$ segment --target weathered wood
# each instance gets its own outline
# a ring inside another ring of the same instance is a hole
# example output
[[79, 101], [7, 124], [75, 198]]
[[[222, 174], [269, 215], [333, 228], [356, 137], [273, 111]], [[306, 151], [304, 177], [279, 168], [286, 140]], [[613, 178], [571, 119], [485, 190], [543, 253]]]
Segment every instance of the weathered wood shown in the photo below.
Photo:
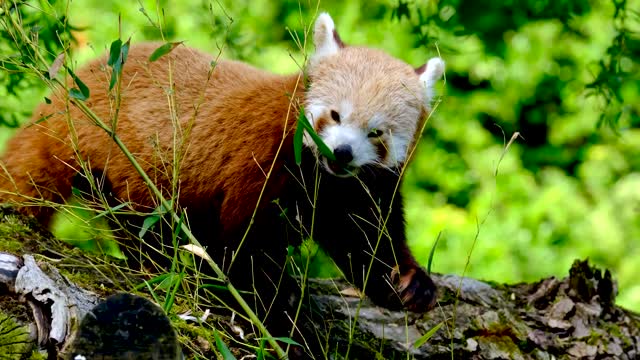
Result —
[[[315, 280], [308, 284], [320, 315], [315, 318], [319, 328], [328, 330], [328, 343], [334, 354], [349, 354], [349, 359], [407, 359], [407, 354], [416, 359], [480, 359], [634, 359], [639, 356], [640, 342], [640, 315], [615, 306], [616, 285], [608, 271], [603, 272], [590, 266], [586, 261], [576, 261], [565, 279], [548, 278], [532, 284], [500, 285], [449, 275], [434, 275], [434, 280], [440, 289], [438, 306], [428, 314], [396, 312], [374, 306], [366, 297], [363, 301], [347, 284], [339, 280]], [[18, 256], [0, 255], [0, 295], [18, 294], [30, 303], [36, 315], [41, 342], [58, 343], [57, 349], [70, 341], [68, 337], [74, 323], [96, 303], [97, 296], [70, 283], [55, 268], [56, 264], [42, 259], [36, 262], [31, 255]], [[49, 237], [43, 231], [25, 226], [40, 241]], [[425, 334], [439, 327], [422, 346], [415, 346]], [[12, 222], [19, 215], [12, 213]], [[8, 281], [14, 275], [15, 282]], [[21, 224], [31, 223], [25, 219]]]
[[80, 288], [63, 277], [55, 267], [43, 264], [42, 267], [48, 269], [46, 274], [31, 255], [23, 255], [24, 264], [18, 272], [15, 282], [15, 293], [25, 298], [36, 312], [42, 312], [38, 315], [39, 343], [43, 345], [50, 341], [55, 344], [63, 343], [72, 330], [72, 319], [80, 319], [98, 303], [99, 297], [95, 294]]
[[0, 280], [7, 290], [6, 295], [16, 297], [29, 305], [37, 332], [32, 340], [41, 346], [54, 346], [58, 344], [65, 344], [77, 323], [99, 302], [99, 298], [96, 294], [80, 288], [63, 277], [56, 268], [45, 262], [38, 264], [32, 255], [25, 255], [21, 258], [7, 253], [0, 253]]
[[[423, 315], [400, 312], [391, 312], [374, 306], [366, 299], [360, 307], [358, 324], [352, 329], [356, 334], [349, 353], [355, 358], [367, 358], [377, 353], [386, 359], [405, 359], [408, 351], [415, 359], [450, 359], [452, 354], [458, 359], [636, 359], [640, 353], [640, 316], [614, 305], [615, 285], [609, 273], [590, 267], [587, 261], [576, 261], [570, 271], [570, 276], [563, 279], [549, 278], [533, 284], [491, 285], [477, 280], [449, 275], [433, 277], [440, 290], [438, 306], [432, 312]], [[350, 322], [355, 316], [359, 299], [336, 294], [335, 288], [344, 289], [345, 284], [324, 281], [314, 292], [324, 294], [314, 296], [320, 305], [321, 312], [333, 324], [331, 339], [342, 349], [339, 353], [346, 353]], [[423, 346], [413, 346], [419, 338], [440, 324], [440, 328]]]

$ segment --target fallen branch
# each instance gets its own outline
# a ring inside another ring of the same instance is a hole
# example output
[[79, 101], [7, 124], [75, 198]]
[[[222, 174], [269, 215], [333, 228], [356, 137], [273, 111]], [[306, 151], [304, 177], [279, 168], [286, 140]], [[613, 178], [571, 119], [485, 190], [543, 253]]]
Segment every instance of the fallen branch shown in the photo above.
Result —
[[[565, 279], [548, 278], [533, 284], [499, 285], [450, 275], [435, 275], [434, 280], [440, 288], [438, 306], [431, 313], [419, 314], [391, 311], [375, 306], [366, 299], [361, 300], [357, 292], [342, 280], [313, 280], [309, 285], [320, 315], [316, 319], [318, 328], [326, 330], [332, 353], [345, 353], [349, 331], [356, 331], [350, 351], [352, 359], [372, 359], [378, 357], [386, 359], [407, 358], [408, 353], [416, 359], [453, 358], [460, 359], [603, 359], [634, 359], [640, 354], [640, 316], [615, 305], [616, 285], [608, 271], [603, 272], [590, 266], [586, 261], [576, 261]], [[26, 328], [34, 328], [29, 341], [50, 353], [64, 350], [72, 340], [73, 327], [98, 301], [98, 295], [67, 280], [56, 268], [54, 262], [27, 254], [15, 255], [3, 252], [0, 256], [0, 302], [0, 309]], [[25, 230], [40, 242], [51, 236], [43, 230], [30, 225], [32, 221], [3, 208], [2, 221], [21, 222]], [[6, 299], [20, 300], [30, 305], [29, 317], [14, 314], [6, 308]], [[352, 321], [359, 301], [365, 302], [361, 308], [358, 322], [353, 326]], [[0, 353], [10, 345], [0, 333]]]

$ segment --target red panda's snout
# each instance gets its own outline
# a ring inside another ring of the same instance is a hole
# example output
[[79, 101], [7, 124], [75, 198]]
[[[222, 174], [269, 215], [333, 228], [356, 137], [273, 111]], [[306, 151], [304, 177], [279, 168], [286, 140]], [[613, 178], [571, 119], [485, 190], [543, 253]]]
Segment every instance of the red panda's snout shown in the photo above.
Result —
[[334, 155], [338, 164], [342, 164], [346, 165], [350, 163], [353, 159], [353, 152], [352, 147], [348, 144], [344, 144], [340, 145], [334, 149]]
[[376, 148], [367, 136], [366, 132], [350, 123], [346, 121], [344, 123], [327, 125], [319, 132], [320, 137], [327, 146], [334, 154], [335, 160], [330, 160], [323, 156], [321, 157], [321, 161], [324, 167], [330, 174], [341, 177], [347, 177], [356, 175], [363, 166], [379, 164], [381, 160]]

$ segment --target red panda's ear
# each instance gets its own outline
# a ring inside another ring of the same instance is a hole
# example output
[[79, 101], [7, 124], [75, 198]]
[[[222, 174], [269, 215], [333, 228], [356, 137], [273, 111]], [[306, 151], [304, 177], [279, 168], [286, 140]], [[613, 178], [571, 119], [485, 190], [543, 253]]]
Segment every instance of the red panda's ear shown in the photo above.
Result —
[[328, 13], [323, 13], [318, 16], [315, 24], [313, 37], [316, 50], [312, 58], [315, 61], [334, 54], [336, 53], [345, 46], [335, 28], [334, 22]]
[[441, 58], [437, 57], [431, 59], [425, 64], [420, 67], [415, 69], [416, 74], [419, 75], [420, 80], [423, 84], [425, 88], [426, 92], [426, 101], [427, 105], [431, 104], [434, 95], [433, 91], [433, 87], [436, 82], [442, 77], [445, 69], [445, 63]]

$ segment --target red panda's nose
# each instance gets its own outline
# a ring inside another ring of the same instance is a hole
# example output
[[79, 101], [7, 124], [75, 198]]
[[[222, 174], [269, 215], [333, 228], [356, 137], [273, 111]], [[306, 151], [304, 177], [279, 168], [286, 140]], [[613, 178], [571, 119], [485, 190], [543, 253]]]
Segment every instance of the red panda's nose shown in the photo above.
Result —
[[352, 148], [350, 145], [346, 144], [341, 144], [343, 145], [340, 145], [334, 149], [334, 154], [336, 158], [336, 162], [340, 164], [345, 165], [352, 161], [353, 159], [353, 155]]

